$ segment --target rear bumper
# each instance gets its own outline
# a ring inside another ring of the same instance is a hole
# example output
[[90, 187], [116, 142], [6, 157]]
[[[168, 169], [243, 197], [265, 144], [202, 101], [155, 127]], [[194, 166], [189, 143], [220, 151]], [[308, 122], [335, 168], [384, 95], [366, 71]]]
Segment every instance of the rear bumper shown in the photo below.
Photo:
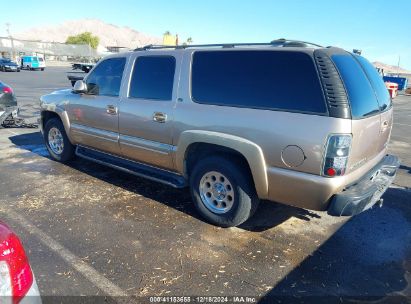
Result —
[[328, 209], [328, 214], [336, 216], [348, 216], [355, 215], [372, 207], [377, 203], [381, 201], [381, 197], [391, 184], [394, 181], [397, 170], [400, 164], [398, 157], [391, 155], [386, 155], [375, 167], [368, 172], [357, 182], [345, 188], [345, 190], [333, 196]]

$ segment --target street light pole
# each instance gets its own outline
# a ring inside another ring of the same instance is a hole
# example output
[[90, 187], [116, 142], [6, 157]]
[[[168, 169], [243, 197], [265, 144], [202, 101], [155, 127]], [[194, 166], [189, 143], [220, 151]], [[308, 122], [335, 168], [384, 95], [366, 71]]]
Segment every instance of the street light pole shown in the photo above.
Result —
[[8, 21], [6, 24], [6, 29], [9, 39], [10, 37], [11, 45], [11, 59], [14, 60], [15, 58], [14, 42], [13, 39], [12, 35], [10, 33], [10, 25], [11, 25]]

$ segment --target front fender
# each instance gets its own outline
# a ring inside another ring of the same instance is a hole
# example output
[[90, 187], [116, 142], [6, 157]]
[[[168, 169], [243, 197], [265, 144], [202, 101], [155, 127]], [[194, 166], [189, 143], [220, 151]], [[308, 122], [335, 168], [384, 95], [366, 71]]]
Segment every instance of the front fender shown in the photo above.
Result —
[[66, 108], [67, 103], [68, 105], [68, 101], [65, 97], [61, 98], [67, 90], [62, 90], [58, 91], [52, 93], [48, 95], [45, 95], [40, 98], [41, 118], [41, 126], [43, 126], [44, 121], [42, 120], [45, 112], [51, 112], [57, 114], [61, 120], [65, 129], [65, 131], [71, 142], [74, 143], [70, 137], [70, 122]]
[[176, 165], [177, 171], [186, 176], [185, 167], [185, 160], [187, 148], [192, 144], [197, 143], [204, 143], [216, 145], [232, 149], [236, 151], [245, 157], [250, 167], [256, 190], [259, 198], [264, 199], [268, 198], [268, 182], [266, 165], [262, 149], [256, 144], [246, 139], [236, 136], [218, 132], [195, 130], [190, 130], [188, 131], [184, 131], [180, 136], [175, 156]]

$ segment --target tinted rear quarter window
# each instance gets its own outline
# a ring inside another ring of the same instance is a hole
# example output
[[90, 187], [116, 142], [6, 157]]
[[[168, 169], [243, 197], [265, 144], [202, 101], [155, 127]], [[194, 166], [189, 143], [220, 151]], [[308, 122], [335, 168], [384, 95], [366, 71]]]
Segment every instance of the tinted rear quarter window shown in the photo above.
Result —
[[379, 114], [379, 107], [374, 90], [363, 69], [354, 57], [348, 53], [345, 55], [333, 55], [332, 59], [341, 75], [347, 91], [351, 109], [352, 117], [357, 119], [377, 114]]
[[130, 87], [129, 97], [136, 98], [145, 99], [162, 100], [167, 101], [172, 99], [172, 95], [176, 62], [174, 57], [170, 56], [144, 56], [142, 57], [138, 57], [134, 66]]
[[391, 107], [391, 99], [388, 91], [382, 78], [378, 73], [376, 69], [368, 60], [363, 57], [356, 55], [355, 57], [362, 66], [376, 93], [380, 108], [381, 112]]
[[192, 98], [194, 102], [206, 104], [254, 108], [323, 114], [327, 112], [325, 103], [317, 72], [312, 59], [309, 55], [301, 52], [287, 51], [199, 51], [194, 53], [192, 68]]

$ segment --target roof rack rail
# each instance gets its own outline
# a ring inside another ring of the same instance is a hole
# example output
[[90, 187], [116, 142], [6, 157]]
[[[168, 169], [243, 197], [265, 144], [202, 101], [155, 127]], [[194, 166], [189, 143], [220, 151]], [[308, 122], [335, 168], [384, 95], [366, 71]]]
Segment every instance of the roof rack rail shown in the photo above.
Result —
[[276, 46], [291, 47], [307, 47], [312, 46], [320, 48], [324, 47], [323, 46], [313, 43], [305, 41], [297, 40], [290, 40], [283, 38], [279, 38], [281, 39], [278, 39], [271, 41], [271, 44]]
[[142, 51], [160, 49], [177, 49], [198, 48], [214, 47], [231, 48], [245, 46], [262, 46], [285, 47], [307, 47], [311, 46], [318, 47], [323, 47], [320, 45], [304, 41], [294, 40], [289, 40], [282, 38], [266, 43], [236, 43], [214, 44], [208, 44], [186, 45], [171, 46], [165, 45], [156, 45], [152, 44], [137, 48], [133, 51]]

